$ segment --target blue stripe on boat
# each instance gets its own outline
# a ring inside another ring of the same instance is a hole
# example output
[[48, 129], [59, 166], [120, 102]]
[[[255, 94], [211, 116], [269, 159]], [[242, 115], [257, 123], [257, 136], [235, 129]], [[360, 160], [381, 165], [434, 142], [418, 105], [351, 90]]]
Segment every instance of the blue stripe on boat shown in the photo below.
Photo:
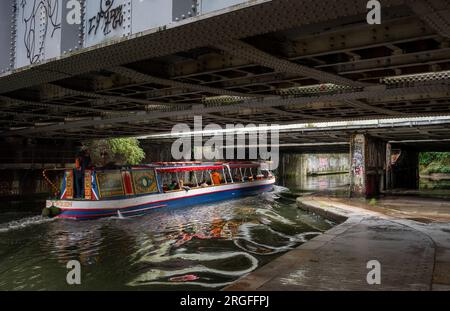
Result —
[[84, 211], [76, 210], [72, 211], [68, 210], [64, 210], [59, 216], [61, 218], [73, 218], [81, 220], [96, 219], [104, 217], [113, 216], [117, 215], [117, 211], [120, 211], [126, 217], [142, 215], [148, 213], [155, 208], [166, 207], [174, 208], [178, 207], [202, 204], [213, 202], [226, 200], [245, 196], [269, 190], [273, 188], [273, 184], [268, 185], [263, 185], [244, 188], [237, 188], [223, 191], [204, 194], [188, 197], [184, 197], [153, 203], [144, 204], [120, 209], [108, 209], [102, 210], [100, 209]]

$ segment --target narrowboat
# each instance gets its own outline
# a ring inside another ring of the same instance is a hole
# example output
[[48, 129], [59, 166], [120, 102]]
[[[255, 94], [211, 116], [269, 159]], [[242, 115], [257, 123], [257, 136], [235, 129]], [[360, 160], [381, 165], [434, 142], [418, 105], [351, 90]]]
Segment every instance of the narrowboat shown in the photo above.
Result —
[[61, 188], [56, 199], [48, 199], [42, 215], [63, 219], [84, 220], [96, 219], [106, 217], [127, 217], [144, 215], [154, 209], [166, 207], [178, 207], [208, 203], [241, 197], [272, 190], [276, 179], [269, 168], [270, 164], [263, 162], [216, 162], [212, 163], [194, 162], [160, 162], [146, 165], [106, 169], [93, 168], [84, 170], [82, 181], [81, 191], [77, 190], [81, 186], [75, 187], [75, 183], [79, 182], [75, 176], [76, 172], [72, 169], [65, 170], [61, 183]]

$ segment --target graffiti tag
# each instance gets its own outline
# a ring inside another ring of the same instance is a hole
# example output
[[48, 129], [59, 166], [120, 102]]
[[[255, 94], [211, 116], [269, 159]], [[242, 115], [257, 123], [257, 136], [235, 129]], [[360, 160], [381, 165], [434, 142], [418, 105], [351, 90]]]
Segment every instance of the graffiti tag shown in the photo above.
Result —
[[98, 12], [94, 17], [89, 18], [88, 23], [88, 35], [92, 34], [96, 35], [100, 28], [105, 36], [109, 34], [113, 30], [117, 29], [117, 28], [122, 26], [124, 21], [123, 8], [122, 4], [114, 7], [114, 0], [100, 0], [100, 7]]
[[[55, 32], [61, 28], [61, 18], [59, 12], [59, 1], [55, 0], [22, 0], [20, 3], [21, 11], [20, 22], [25, 26], [25, 30], [23, 40], [24, 46], [26, 50], [26, 54], [30, 64], [37, 63], [41, 58], [44, 49], [45, 39], [48, 37], [54, 38]], [[38, 28], [43, 26], [43, 29]]]

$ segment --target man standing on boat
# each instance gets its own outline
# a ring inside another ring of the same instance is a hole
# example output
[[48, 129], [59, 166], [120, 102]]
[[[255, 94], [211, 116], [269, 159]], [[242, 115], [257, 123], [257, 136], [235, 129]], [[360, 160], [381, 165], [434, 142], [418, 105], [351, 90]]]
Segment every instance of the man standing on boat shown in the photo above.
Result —
[[84, 177], [86, 168], [90, 166], [91, 164], [91, 158], [89, 152], [89, 151], [86, 146], [82, 146], [81, 150], [77, 155], [75, 161], [74, 177], [75, 181], [74, 183], [75, 193], [75, 198], [84, 198]]

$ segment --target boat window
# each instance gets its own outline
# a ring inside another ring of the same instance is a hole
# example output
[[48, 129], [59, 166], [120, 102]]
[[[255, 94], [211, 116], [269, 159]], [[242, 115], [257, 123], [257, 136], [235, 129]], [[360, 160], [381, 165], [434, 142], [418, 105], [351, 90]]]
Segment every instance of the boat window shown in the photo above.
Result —
[[180, 185], [183, 190], [195, 188], [199, 187], [199, 178], [197, 178], [197, 172], [195, 171], [189, 171], [181, 173], [180, 184]]
[[162, 173], [160, 174], [161, 182], [163, 186], [163, 190], [164, 192], [173, 191], [177, 191], [181, 190], [182, 179], [178, 173], [179, 172], [173, 172], [171, 173]]
[[192, 172], [193, 179], [195, 183], [195, 187], [199, 188], [198, 187], [200, 186], [197, 176], [197, 172], [193, 171], [195, 172]]
[[169, 191], [173, 191], [179, 189], [179, 184], [176, 180], [172, 180], [169, 184], [168, 182], [167, 189]]
[[97, 172], [97, 177], [99, 192], [101, 197], [104, 198], [119, 196], [123, 196], [125, 194], [124, 191], [122, 179], [122, 174], [120, 170], [112, 171]]
[[254, 181], [253, 170], [251, 167], [247, 170], [246, 168], [244, 175], [246, 176], [244, 177], [246, 181], [250, 181], [248, 182]]
[[238, 170], [238, 174], [240, 182], [244, 182], [245, 180], [245, 174], [244, 176], [242, 168], [239, 168]]
[[177, 177], [175, 173], [168, 173], [164, 172], [159, 174], [160, 179], [162, 186], [164, 192], [177, 190], [178, 188], [178, 184]]
[[235, 170], [234, 168], [234, 181], [237, 182], [241, 182], [243, 181], [243, 177], [240, 169], [236, 168]]
[[155, 172], [152, 170], [133, 170], [132, 173], [133, 182], [136, 194], [146, 194], [159, 192], [157, 181], [155, 176]]

